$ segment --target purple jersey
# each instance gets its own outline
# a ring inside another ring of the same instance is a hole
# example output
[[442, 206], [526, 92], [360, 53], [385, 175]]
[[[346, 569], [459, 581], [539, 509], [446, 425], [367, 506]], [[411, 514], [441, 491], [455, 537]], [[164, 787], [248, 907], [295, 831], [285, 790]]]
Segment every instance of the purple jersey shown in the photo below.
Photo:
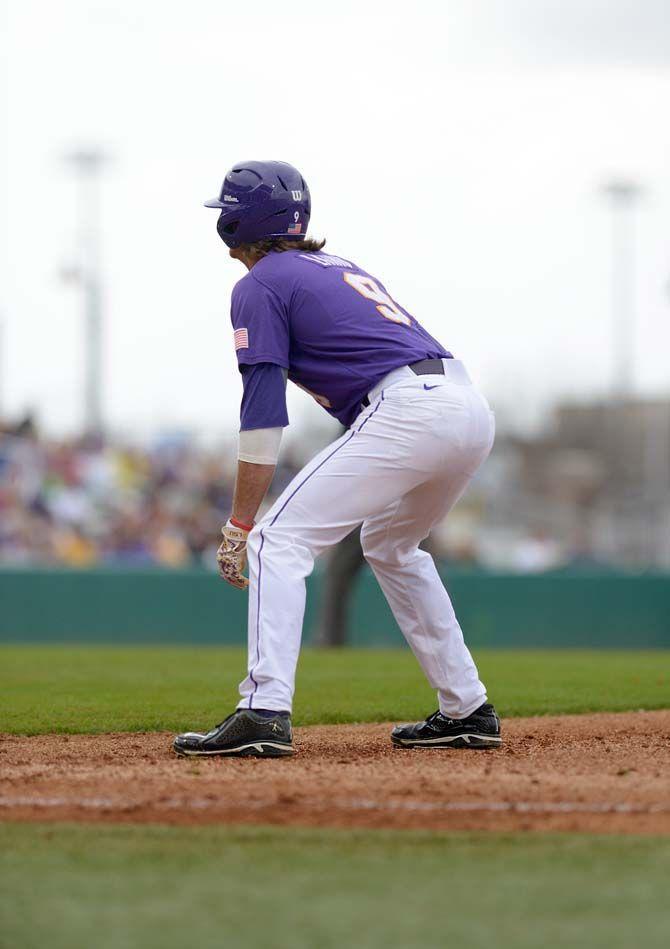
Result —
[[381, 283], [351, 262], [323, 252], [310, 253], [295, 250], [271, 253], [261, 259], [233, 288], [231, 313], [239, 366], [273, 363], [287, 370], [289, 379], [308, 392], [332, 415], [349, 426], [360, 410], [362, 400], [378, 381], [394, 369], [427, 358], [450, 357], [450, 353], [426, 332], [413, 317], [390, 297]]

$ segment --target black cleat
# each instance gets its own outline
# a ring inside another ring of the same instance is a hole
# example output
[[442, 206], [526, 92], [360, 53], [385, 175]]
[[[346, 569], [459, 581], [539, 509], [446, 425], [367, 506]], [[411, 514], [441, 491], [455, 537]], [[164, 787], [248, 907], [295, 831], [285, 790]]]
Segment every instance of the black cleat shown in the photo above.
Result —
[[207, 733], [188, 732], [176, 736], [173, 742], [173, 749], [180, 756], [237, 756], [274, 757], [289, 756], [293, 754], [291, 718], [288, 712], [272, 712], [265, 710], [238, 709]]
[[451, 719], [436, 711], [423, 722], [398, 726], [393, 729], [391, 736], [392, 744], [401, 747], [452, 748], [486, 748], [499, 747], [502, 743], [500, 732], [500, 721], [493, 706], [485, 703], [465, 719]]

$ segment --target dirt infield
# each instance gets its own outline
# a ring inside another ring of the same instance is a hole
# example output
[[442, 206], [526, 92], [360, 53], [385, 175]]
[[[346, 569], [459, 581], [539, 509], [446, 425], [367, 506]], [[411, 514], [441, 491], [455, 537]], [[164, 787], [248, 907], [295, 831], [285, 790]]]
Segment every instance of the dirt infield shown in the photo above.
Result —
[[504, 747], [494, 750], [399, 750], [389, 745], [389, 725], [325, 726], [297, 729], [297, 755], [285, 760], [226, 759], [178, 759], [171, 753], [169, 733], [22, 737], [0, 737], [0, 818], [14, 820], [92, 820], [196, 824], [216, 822], [360, 827], [670, 833], [670, 710], [666, 711], [518, 719], [504, 722]]

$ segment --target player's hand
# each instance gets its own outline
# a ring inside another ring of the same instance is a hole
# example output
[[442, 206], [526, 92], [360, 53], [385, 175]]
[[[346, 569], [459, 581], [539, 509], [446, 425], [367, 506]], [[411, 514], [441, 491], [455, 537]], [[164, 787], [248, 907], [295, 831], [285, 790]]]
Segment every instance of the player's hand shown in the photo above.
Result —
[[230, 518], [222, 529], [223, 540], [217, 552], [219, 575], [229, 583], [239, 589], [244, 589], [249, 585], [249, 581], [243, 574], [247, 560], [246, 548], [249, 531], [238, 526]]

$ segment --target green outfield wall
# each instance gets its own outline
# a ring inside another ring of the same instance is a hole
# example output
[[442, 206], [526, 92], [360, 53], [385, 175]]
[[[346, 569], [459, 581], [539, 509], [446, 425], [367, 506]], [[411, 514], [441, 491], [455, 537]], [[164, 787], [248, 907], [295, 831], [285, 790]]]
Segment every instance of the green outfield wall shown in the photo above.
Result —
[[[233, 589], [208, 572], [200, 570], [176, 571], [103, 569], [91, 571], [0, 569], [0, 642], [134, 643], [182, 643], [239, 644], [245, 641], [247, 594]], [[586, 647], [649, 648], [670, 647], [670, 575], [636, 575], [605, 573], [560, 573], [526, 576], [446, 569], [442, 573], [469, 643], [473, 646], [502, 647]], [[352, 611], [352, 644], [369, 646], [397, 646], [404, 642], [372, 574], [365, 570], [357, 583]], [[304, 641], [311, 641], [320, 576], [317, 572], [309, 581]]]

